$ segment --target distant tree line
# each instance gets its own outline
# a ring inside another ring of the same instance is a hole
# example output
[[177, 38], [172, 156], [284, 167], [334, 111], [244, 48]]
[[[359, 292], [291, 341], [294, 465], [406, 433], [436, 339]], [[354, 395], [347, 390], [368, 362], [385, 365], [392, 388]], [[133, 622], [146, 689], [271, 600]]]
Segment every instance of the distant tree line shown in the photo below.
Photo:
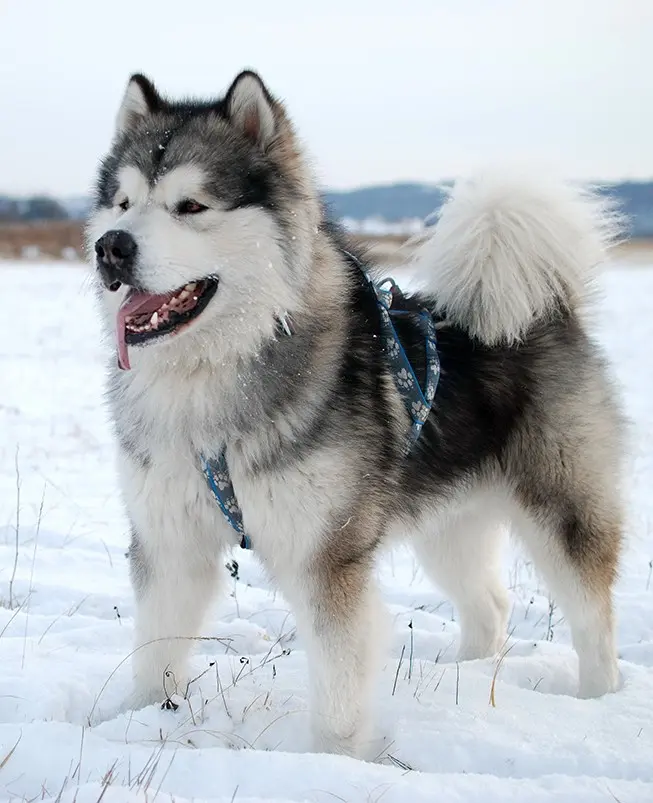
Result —
[[[439, 187], [415, 183], [399, 183], [390, 185], [363, 187], [348, 191], [326, 191], [323, 196], [330, 216], [337, 219], [347, 218], [359, 221], [375, 218], [391, 222], [413, 219], [423, 220], [437, 212], [444, 200], [444, 190]], [[29, 222], [44, 220], [82, 220], [87, 214], [91, 205], [88, 198], [60, 199], [44, 196], [37, 196], [19, 199], [0, 195], [0, 224], [22, 221]], [[601, 192], [616, 198], [630, 223], [630, 235], [636, 237], [653, 237], [653, 181], [641, 182], [623, 182], [603, 186]]]
[[30, 222], [44, 220], [64, 220], [69, 219], [69, 215], [64, 205], [56, 199], [46, 196], [39, 196], [17, 199], [4, 196], [0, 196], [0, 223], [21, 222]]

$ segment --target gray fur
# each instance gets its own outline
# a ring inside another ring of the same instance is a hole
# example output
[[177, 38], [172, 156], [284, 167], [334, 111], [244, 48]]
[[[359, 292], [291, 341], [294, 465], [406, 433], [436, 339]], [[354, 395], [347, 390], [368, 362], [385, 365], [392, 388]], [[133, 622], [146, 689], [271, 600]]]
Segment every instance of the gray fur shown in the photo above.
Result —
[[151, 568], [136, 530], [132, 527], [130, 545], [127, 554], [130, 566], [130, 577], [135, 594], [137, 598], [144, 594], [151, 577]]

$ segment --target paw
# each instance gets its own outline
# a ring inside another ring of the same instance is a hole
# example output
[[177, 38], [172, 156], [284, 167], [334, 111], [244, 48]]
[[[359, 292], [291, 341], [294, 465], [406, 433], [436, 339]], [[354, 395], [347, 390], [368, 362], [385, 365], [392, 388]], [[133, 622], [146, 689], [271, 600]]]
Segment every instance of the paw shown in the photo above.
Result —
[[373, 739], [368, 728], [354, 728], [337, 732], [323, 727], [312, 727], [312, 751], [316, 753], [326, 753], [346, 756], [368, 761], [374, 760], [379, 755], [380, 739]]
[[470, 608], [462, 615], [461, 640], [457, 661], [463, 661], [483, 659], [495, 656], [504, 648], [507, 638], [507, 628], [509, 605], [508, 598], [503, 589], [496, 589], [486, 596], [481, 603]]
[[613, 665], [597, 668], [590, 672], [585, 673], [581, 672], [578, 696], [581, 699], [593, 699], [601, 697], [609, 693], [613, 693], [619, 690], [623, 683], [623, 679], [615, 661]]
[[325, 753], [348, 756], [354, 758], [362, 758], [362, 753], [360, 741], [356, 733], [347, 736], [326, 732], [313, 733], [312, 746], [313, 753]]
[[461, 662], [486, 659], [494, 657], [498, 654], [499, 649], [490, 647], [483, 648], [475, 646], [470, 647], [461, 647], [457, 655], [456, 660], [457, 662]]
[[160, 706], [167, 698], [167, 696], [162, 688], [137, 688], [132, 689], [130, 694], [126, 697], [123, 707], [124, 711], [138, 711], [153, 705]]
[[158, 670], [154, 665], [146, 664], [142, 666], [137, 666], [134, 674], [133, 689], [128, 699], [132, 709], [137, 710], [153, 705], [158, 705], [169, 710], [175, 710], [175, 705], [186, 696], [188, 689], [188, 683], [185, 673], [175, 673], [172, 669]]
[[505, 644], [507, 636], [503, 631], [499, 634], [488, 636], [487, 634], [479, 633], [475, 634], [470, 638], [463, 638], [457, 657], [458, 662], [490, 658], [496, 656], [501, 650]]

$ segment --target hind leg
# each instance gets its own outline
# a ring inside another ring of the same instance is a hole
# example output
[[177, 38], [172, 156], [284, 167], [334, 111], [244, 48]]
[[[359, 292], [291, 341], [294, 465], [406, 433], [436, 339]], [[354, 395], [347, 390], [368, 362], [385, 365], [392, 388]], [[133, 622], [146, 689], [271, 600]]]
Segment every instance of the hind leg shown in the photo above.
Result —
[[527, 500], [515, 517], [516, 533], [522, 537], [544, 579], [570, 625], [573, 643], [579, 662], [579, 696], [587, 699], [617, 690], [619, 679], [615, 642], [612, 588], [616, 576], [621, 534], [618, 514], [605, 508], [598, 500], [594, 504], [550, 494], [543, 508]]
[[466, 660], [488, 657], [497, 653], [505, 642], [509, 608], [508, 596], [500, 578], [500, 553], [504, 531], [502, 516], [505, 503], [489, 494], [469, 500], [466, 504], [435, 523], [438, 532], [433, 532], [433, 521], [425, 522], [415, 533], [413, 544], [418, 557], [427, 572], [456, 607], [461, 622], [461, 643], [457, 659]]

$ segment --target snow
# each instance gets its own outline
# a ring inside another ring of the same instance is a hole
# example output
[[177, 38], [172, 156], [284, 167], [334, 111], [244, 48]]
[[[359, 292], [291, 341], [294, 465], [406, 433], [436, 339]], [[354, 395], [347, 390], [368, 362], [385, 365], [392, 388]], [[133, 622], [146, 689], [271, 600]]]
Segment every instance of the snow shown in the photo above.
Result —
[[370, 217], [360, 220], [348, 217], [344, 217], [341, 221], [344, 228], [348, 231], [355, 234], [366, 235], [386, 236], [393, 235], [409, 235], [418, 234], [424, 230], [424, 220], [419, 218], [409, 218], [397, 221], [388, 221], [380, 217]]
[[[196, 651], [197, 680], [188, 701], [172, 694], [179, 710], [127, 711], [123, 701], [129, 691], [133, 604], [124, 555], [128, 531], [116, 490], [113, 443], [102, 398], [104, 351], [100, 343], [93, 296], [82, 268], [72, 264], [31, 265], [4, 263], [0, 270], [7, 293], [2, 316], [0, 431], [0, 801], [45, 800], [84, 803], [257, 802], [431, 803], [435, 800], [470, 803], [653, 802], [653, 402], [653, 365], [648, 348], [653, 340], [653, 268], [616, 265], [605, 277], [605, 298], [597, 322], [623, 391], [632, 429], [627, 470], [628, 542], [617, 592], [618, 639], [624, 688], [602, 699], [585, 701], [574, 698], [577, 668], [567, 625], [526, 559], [512, 547], [505, 553], [504, 574], [513, 604], [507, 653], [498, 668], [493, 707], [489, 701], [496, 660], [455, 664], [459, 628], [450, 603], [426, 581], [407, 549], [397, 549], [384, 559], [379, 575], [394, 622], [393, 644], [378, 689], [376, 706], [382, 743], [375, 764], [307, 752], [306, 659], [285, 601], [270, 588], [253, 554], [233, 550], [239, 567], [229, 595], [213, 612]], [[19, 479], [18, 561], [10, 598], [18, 498], [16, 465]]]

